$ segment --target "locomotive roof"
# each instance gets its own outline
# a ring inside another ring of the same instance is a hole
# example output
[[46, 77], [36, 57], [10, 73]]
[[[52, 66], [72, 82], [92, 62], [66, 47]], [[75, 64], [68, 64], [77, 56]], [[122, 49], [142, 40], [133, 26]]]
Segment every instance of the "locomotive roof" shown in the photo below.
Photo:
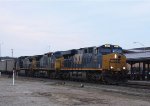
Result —
[[122, 48], [120, 46], [116, 45], [109, 44], [105, 44], [98, 47], [111, 47]]
[[54, 55], [59, 54], [64, 55], [71, 54], [69, 53], [73, 51], [74, 52], [79, 50], [90, 49], [94, 48], [105, 47], [103, 46], [107, 47], [106, 46], [114, 47], [121, 48], [121, 47], [117, 45], [107, 44], [103, 44], [105, 45], [97, 46], [85, 47], [77, 49], [74, 49], [63, 51], [49, 52], [41, 55], [27, 56], [23, 56], [19, 57], [20, 59], [29, 58], [29, 59], [35, 57], [35, 58], [39, 58], [43, 56], [44, 55], [49, 55], [56, 54]]

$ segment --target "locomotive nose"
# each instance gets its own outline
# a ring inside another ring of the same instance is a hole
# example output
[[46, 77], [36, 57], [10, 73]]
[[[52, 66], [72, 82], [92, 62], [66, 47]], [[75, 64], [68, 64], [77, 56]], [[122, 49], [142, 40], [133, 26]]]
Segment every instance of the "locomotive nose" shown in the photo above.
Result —
[[116, 59], [121, 59], [121, 56], [119, 54], [115, 54], [114, 57]]
[[116, 53], [114, 56], [115, 59], [118, 59], [116, 58], [118, 57]]

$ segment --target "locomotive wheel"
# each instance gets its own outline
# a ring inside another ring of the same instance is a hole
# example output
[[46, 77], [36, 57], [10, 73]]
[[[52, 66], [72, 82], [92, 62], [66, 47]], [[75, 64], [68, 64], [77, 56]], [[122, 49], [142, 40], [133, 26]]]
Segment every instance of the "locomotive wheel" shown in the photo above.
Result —
[[102, 77], [101, 78], [101, 73], [97, 72], [96, 73], [94, 72], [90, 72], [92, 73], [87, 73], [87, 80], [91, 82], [97, 82], [101, 81]]
[[116, 80], [113, 78], [112, 74], [111, 74], [108, 72], [103, 72], [102, 75], [102, 79], [104, 84], [116, 84]]
[[124, 72], [117, 72], [117, 73], [110, 71], [105, 71], [103, 72], [102, 73], [102, 78], [104, 83], [109, 84], [118, 84], [127, 82], [127, 80], [126, 73]]

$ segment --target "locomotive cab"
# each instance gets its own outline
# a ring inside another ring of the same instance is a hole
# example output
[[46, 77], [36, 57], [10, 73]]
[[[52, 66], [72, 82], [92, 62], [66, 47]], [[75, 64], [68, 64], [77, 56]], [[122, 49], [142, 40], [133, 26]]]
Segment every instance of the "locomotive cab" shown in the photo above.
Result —
[[124, 55], [117, 53], [110, 53], [112, 54], [103, 55], [102, 61], [103, 63], [102, 67], [104, 71], [105, 70], [118, 71], [126, 70], [126, 57]]
[[101, 50], [100, 48], [102, 55], [103, 53], [102, 64], [103, 62], [102, 67], [103, 71], [104, 70], [119, 71], [126, 70], [126, 57], [121, 53], [123, 52], [121, 47], [120, 47], [116, 45], [107, 45], [109, 44], [101, 46]]
[[112, 52], [111, 45], [110, 44], [107, 44], [103, 45], [97, 48], [97, 49], [98, 52], [96, 53], [104, 55], [109, 54]]
[[126, 81], [126, 77], [125, 76], [127, 72], [126, 67], [126, 58], [122, 53], [122, 48], [116, 45], [110, 45], [106, 44], [108, 45], [103, 45], [100, 47], [99, 48], [98, 53], [101, 53], [102, 55], [102, 71], [103, 69], [102, 74], [103, 78], [105, 81], [110, 83], [112, 80], [112, 82], [114, 81], [118, 82], [120, 81], [124, 81], [122, 82]]

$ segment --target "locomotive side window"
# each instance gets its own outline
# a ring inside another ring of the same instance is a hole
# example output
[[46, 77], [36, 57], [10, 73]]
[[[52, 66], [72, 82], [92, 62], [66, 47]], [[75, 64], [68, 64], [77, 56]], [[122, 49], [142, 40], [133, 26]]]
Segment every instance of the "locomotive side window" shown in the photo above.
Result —
[[94, 48], [92, 47], [90, 48], [88, 48], [88, 53], [93, 53], [94, 52]]

